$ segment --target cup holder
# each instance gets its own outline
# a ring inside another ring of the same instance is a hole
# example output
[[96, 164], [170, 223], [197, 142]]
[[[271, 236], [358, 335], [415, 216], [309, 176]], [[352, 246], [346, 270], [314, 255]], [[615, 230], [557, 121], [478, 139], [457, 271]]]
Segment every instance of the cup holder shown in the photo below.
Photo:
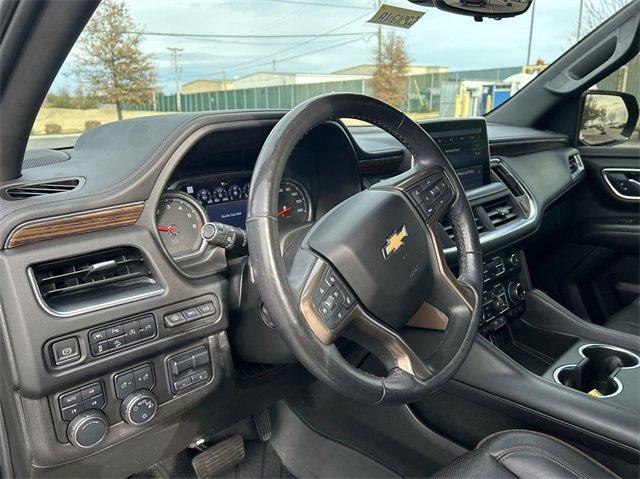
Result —
[[616, 376], [621, 369], [628, 369], [640, 366], [640, 358], [635, 354], [626, 350], [608, 345], [590, 344], [579, 347], [579, 353], [583, 358], [578, 364], [564, 365], [555, 370], [554, 377], [556, 382], [567, 387], [586, 393], [595, 397], [610, 397], [620, 394], [623, 388], [623, 384]]

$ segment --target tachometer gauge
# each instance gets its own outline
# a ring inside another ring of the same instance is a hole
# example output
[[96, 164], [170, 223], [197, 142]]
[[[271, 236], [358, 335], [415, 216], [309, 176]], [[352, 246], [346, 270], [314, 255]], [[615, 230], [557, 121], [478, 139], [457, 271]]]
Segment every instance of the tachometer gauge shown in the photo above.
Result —
[[285, 223], [304, 223], [310, 220], [310, 209], [308, 196], [302, 186], [297, 183], [290, 180], [283, 180], [280, 185], [278, 201], [278, 211], [277, 213], [279, 221]]
[[156, 223], [159, 236], [169, 253], [175, 260], [184, 259], [199, 253], [204, 249], [204, 244], [200, 233], [206, 217], [204, 212], [191, 196], [178, 192], [171, 192], [161, 196], [156, 212]]

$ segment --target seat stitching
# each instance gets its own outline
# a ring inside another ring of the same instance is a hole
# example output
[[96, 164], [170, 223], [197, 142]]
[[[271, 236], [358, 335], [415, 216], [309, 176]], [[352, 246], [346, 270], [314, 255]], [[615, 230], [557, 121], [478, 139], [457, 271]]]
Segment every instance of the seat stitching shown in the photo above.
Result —
[[516, 446], [506, 450], [500, 455], [496, 459], [507, 468], [503, 461], [512, 456], [519, 454], [525, 454], [544, 458], [563, 468], [577, 477], [583, 479], [587, 479], [587, 476], [585, 476], [563, 461], [545, 450], [527, 446]]

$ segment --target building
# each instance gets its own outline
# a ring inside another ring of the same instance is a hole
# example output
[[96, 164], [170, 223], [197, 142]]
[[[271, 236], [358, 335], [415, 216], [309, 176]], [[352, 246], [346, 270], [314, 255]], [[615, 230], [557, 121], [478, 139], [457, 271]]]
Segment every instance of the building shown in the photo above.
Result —
[[[447, 73], [450, 69], [446, 66], [434, 66], [412, 65], [408, 65], [407, 74], [411, 76], [420, 75], [442, 73]], [[332, 72], [335, 75], [365, 75], [372, 76], [376, 69], [376, 64], [363, 64], [360, 65], [343, 69]]]
[[365, 80], [370, 78], [370, 75], [354, 74], [329, 74], [291, 73], [269, 72], [259, 72], [233, 80], [233, 89], [261, 88], [266, 87], [288, 85], [297, 85], [321, 83], [328, 83], [340, 81], [359, 80]]
[[183, 84], [181, 88], [181, 94], [201, 93], [205, 92], [226, 91], [233, 89], [233, 81], [223, 80], [198, 79], [193, 81]]

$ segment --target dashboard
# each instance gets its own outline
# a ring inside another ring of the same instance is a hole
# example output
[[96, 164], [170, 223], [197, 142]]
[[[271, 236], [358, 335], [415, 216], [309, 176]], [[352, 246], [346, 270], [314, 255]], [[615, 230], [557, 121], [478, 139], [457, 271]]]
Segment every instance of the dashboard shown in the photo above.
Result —
[[[283, 112], [226, 112], [212, 114], [170, 115], [117, 122], [84, 132], [64, 165], [54, 164], [23, 170], [22, 182], [41, 182], [53, 178], [79, 179], [75, 189], [49, 196], [10, 201], [0, 190], [0, 277], [12, 278], [0, 291], [5, 341], [10, 344], [11, 390], [18, 400], [5, 403], [21, 406], [6, 416], [22, 418], [9, 426], [23, 437], [37, 437], [24, 464], [35, 465], [23, 475], [73, 476], [89, 453], [111, 475], [126, 476], [168, 454], [183, 449], [193, 438], [211, 429], [221, 430], [236, 418], [246, 417], [289, 394], [311, 379], [295, 362], [272, 326], [252, 283], [248, 258], [205, 244], [200, 231], [208, 221], [243, 229], [252, 173], [260, 148]], [[523, 239], [540, 225], [542, 211], [577, 182], [569, 170], [568, 159], [574, 153], [563, 137], [523, 128], [502, 141], [503, 130], [479, 120], [424, 121], [423, 125], [453, 163], [478, 218], [484, 250], [495, 252]], [[411, 155], [390, 136], [373, 127], [347, 128], [338, 121], [320, 125], [306, 135], [289, 159], [280, 187], [277, 208], [281, 237], [292, 238], [343, 201], [380, 180], [411, 168]], [[91, 420], [103, 429], [99, 443], [85, 449], [76, 433], [82, 422]], [[150, 420], [141, 424], [124, 406], [135, 399], [154, 407]], [[440, 225], [444, 250], [456, 251], [449, 224]], [[164, 444], [158, 454], [148, 448], [150, 441]], [[536, 178], [539, 167], [549, 172], [544, 182]], [[177, 360], [183, 359], [190, 366], [182, 371]], [[78, 402], [84, 390], [88, 403]]]

